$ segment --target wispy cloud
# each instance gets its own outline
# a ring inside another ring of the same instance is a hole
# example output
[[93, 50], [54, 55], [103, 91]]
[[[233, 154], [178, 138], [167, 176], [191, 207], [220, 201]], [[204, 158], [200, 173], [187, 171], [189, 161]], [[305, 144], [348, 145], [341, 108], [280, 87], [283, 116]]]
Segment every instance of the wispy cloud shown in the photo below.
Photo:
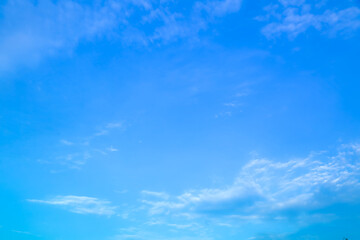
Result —
[[[207, 236], [207, 234], [202, 232], [194, 234], [193, 229], [191, 225], [171, 224], [166, 224], [162, 225], [171, 229], [162, 229], [163, 232], [156, 232], [149, 230], [147, 230], [145, 226], [138, 228], [120, 229], [121, 233], [113, 237], [112, 239], [117, 240], [137, 239], [140, 240], [156, 239], [161, 240], [196, 240], [200, 239], [205, 240], [212, 240], [215, 238]], [[166, 231], [166, 235], [164, 234]]]
[[120, 128], [124, 126], [123, 122], [111, 122], [113, 123], [108, 123], [106, 126], [106, 128], [110, 129], [115, 128]]
[[236, 89], [236, 93], [229, 96], [227, 96], [227, 102], [223, 103], [223, 108], [219, 113], [215, 114], [215, 118], [229, 118], [238, 113], [242, 112], [242, 107], [245, 105], [243, 101], [243, 98], [249, 96], [252, 92], [249, 86], [256, 83], [254, 83], [245, 82], [235, 87]]
[[114, 1], [107, 1], [102, 5], [83, 5], [71, 0], [64, 0], [55, 2], [47, 0], [37, 2], [17, 0], [9, 0], [6, 4], [2, 4], [1, 9], [2, 17], [0, 21], [0, 53], [0, 71], [8, 70], [19, 65], [32, 65], [40, 61], [43, 57], [56, 54], [61, 50], [68, 52], [82, 39], [89, 39], [107, 34], [120, 22], [124, 21], [124, 15], [119, 4]]
[[[124, 122], [117, 121], [104, 124], [95, 131], [91, 133], [85, 137], [73, 137], [70, 139], [75, 139], [75, 141], [71, 141], [63, 139], [62, 138], [59, 142], [63, 145], [58, 152], [56, 156], [51, 156], [46, 159], [38, 159], [37, 162], [41, 164], [52, 165], [52, 167], [65, 167], [69, 169], [81, 170], [88, 160], [99, 156], [103, 157], [111, 153], [117, 152], [119, 150], [111, 144], [113, 140], [109, 143], [108, 142], [109, 140], [105, 137], [119, 130], [124, 131], [126, 128]], [[55, 173], [62, 172], [59, 169], [55, 170], [54, 169], [50, 172]], [[97, 138], [102, 138], [100, 142], [96, 141]], [[104, 147], [104, 142], [108, 147]]]
[[60, 156], [56, 158], [56, 163], [66, 166], [71, 169], [81, 169], [82, 166], [86, 164], [87, 160], [91, 158], [92, 156], [86, 151], [82, 153], [75, 153], [67, 154], [63, 156]]
[[[237, 12], [240, 8], [241, 0], [225, 0], [209, 1], [205, 4], [198, 2], [194, 2], [190, 9], [183, 9], [183, 13], [175, 10], [178, 3], [174, 1], [161, 1], [131, 0], [124, 1], [108, 0], [86, 4], [82, 4], [77, 1], [71, 0], [50, 1], [46, 0], [35, 2], [20, 0], [11, 0], [0, 6], [1, 15], [0, 24], [0, 71], [8, 71], [20, 65], [30, 66], [40, 62], [43, 58], [63, 53], [71, 53], [80, 41], [85, 41], [100, 38], [110, 38], [118, 40], [125, 44], [134, 44], [149, 45], [154, 43], [159, 44], [175, 41], [180, 38], [191, 38], [196, 37], [199, 31], [205, 29], [209, 23], [208, 17], [220, 17], [226, 14]], [[202, 16], [201, 11], [207, 12], [207, 17]]]
[[91, 197], [83, 196], [75, 196], [69, 195], [71, 196], [58, 196], [54, 198], [47, 200], [39, 200], [29, 199], [28, 201], [30, 202], [44, 204], [64, 207], [66, 209], [72, 212], [80, 214], [88, 214], [105, 215], [110, 216], [115, 214], [116, 207], [111, 205], [111, 202]]
[[200, 2], [198, 2], [196, 6], [198, 10], [204, 10], [212, 17], [217, 17], [232, 13], [239, 11], [242, 3], [242, 0], [220, 0], [216, 1], [207, 1], [206, 3]]
[[116, 152], [119, 150], [117, 149], [112, 146], [110, 146], [107, 150], [111, 152]]
[[144, 189], [141, 193], [144, 195], [151, 196], [164, 199], [168, 199], [169, 197], [170, 196], [166, 193], [162, 192], [157, 192], [145, 190]]
[[122, 122], [113, 122], [106, 124], [107, 125], [101, 127], [100, 130], [93, 134], [94, 135], [87, 138], [91, 139], [92, 138], [101, 136], [109, 134], [112, 130], [119, 129], [125, 130], [125, 124]]
[[318, 2], [302, 0], [279, 0], [279, 4], [271, 4], [265, 8], [267, 15], [256, 18], [262, 21], [270, 21], [262, 30], [262, 33], [269, 38], [280, 36], [282, 34], [287, 34], [290, 38], [294, 38], [311, 28], [323, 32], [327, 34], [334, 35], [338, 33], [351, 33], [360, 28], [360, 8], [354, 6], [349, 2], [349, 6], [339, 10], [338, 6], [332, 8], [327, 4], [319, 4]]
[[39, 237], [39, 236], [36, 235], [30, 232], [24, 231], [14, 230], [10, 230], [13, 232], [18, 234], [27, 235]]
[[73, 145], [73, 142], [71, 142], [67, 140], [61, 139], [63, 140], [60, 140], [61, 143], [65, 145], [69, 145], [67, 146]]
[[326, 152], [314, 153], [303, 159], [295, 159], [284, 162], [277, 162], [262, 158], [258, 158], [251, 161], [242, 168], [238, 176], [231, 185], [221, 188], [209, 188], [187, 191], [180, 195], [171, 197], [167, 200], [142, 200], [147, 205], [150, 214], [177, 214], [181, 211], [197, 215], [218, 216], [247, 219], [260, 219], [270, 217], [282, 217], [285, 210], [291, 210], [300, 214], [307, 210], [313, 210], [336, 203], [352, 202], [359, 200], [360, 178], [360, 167], [358, 145], [343, 145], [337, 153], [332, 155]]
[[[89, 153], [85, 151], [86, 152], [80, 153], [79, 152], [73, 153], [69, 153], [59, 156], [56, 157], [49, 160], [38, 159], [37, 162], [41, 164], [56, 166], [65, 166], [66, 168], [79, 170], [83, 167], [82, 166], [86, 164], [88, 160], [92, 157]], [[54, 170], [54, 169], [50, 171], [53, 173], [58, 173], [62, 171], [58, 170]]]

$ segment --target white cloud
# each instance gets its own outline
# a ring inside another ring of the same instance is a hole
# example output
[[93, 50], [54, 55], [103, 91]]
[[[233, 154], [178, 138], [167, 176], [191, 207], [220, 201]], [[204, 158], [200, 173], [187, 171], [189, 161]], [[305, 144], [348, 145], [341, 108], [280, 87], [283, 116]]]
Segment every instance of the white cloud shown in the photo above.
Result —
[[279, 0], [280, 3], [285, 6], [292, 6], [290, 5], [300, 6], [304, 4], [305, 2], [305, 0]]
[[123, 123], [121, 122], [111, 122], [113, 123], [108, 123], [106, 126], [106, 128], [111, 128], [109, 129], [115, 128], [119, 128], [123, 127]]
[[358, 145], [353, 144], [342, 146], [336, 154], [332, 155], [325, 152], [312, 153], [305, 159], [294, 159], [284, 162], [278, 162], [260, 158], [252, 160], [242, 168], [238, 176], [231, 185], [221, 188], [209, 188], [187, 191], [180, 195], [171, 197], [167, 200], [154, 201], [142, 200], [148, 207], [149, 213], [153, 215], [185, 212], [200, 215], [216, 212], [216, 216], [229, 214], [244, 216], [255, 215], [265, 217], [269, 215], [280, 216], [284, 210], [290, 209], [300, 213], [304, 210], [315, 209], [337, 203], [349, 202], [358, 200], [360, 196], [360, 166]]
[[[121, 131], [125, 131], [126, 127], [123, 122], [118, 121], [114, 121], [103, 125], [99, 128], [98, 128], [96, 132], [85, 137], [77, 137], [75, 142], [70, 141], [63, 139], [59, 141], [63, 146], [60, 148], [59, 155], [55, 156], [50, 156], [46, 159], [38, 159], [37, 162], [41, 164], [52, 165], [51, 168], [55, 167], [58, 169], [52, 169], [51, 172], [56, 173], [63, 171], [64, 169], [61, 170], [61, 168], [65, 167], [70, 169], [81, 170], [86, 163], [87, 163], [89, 159], [97, 159], [102, 158], [107, 155], [111, 152], [116, 152], [120, 150], [111, 145], [112, 140], [108, 140], [107, 136], [109, 136], [119, 130]], [[103, 147], [104, 141], [110, 147]], [[95, 140], [102, 138], [100, 142]], [[67, 146], [72, 146], [70, 148]]]
[[112, 146], [111, 145], [108, 149], [108, 151], [112, 152], [116, 152], [119, 150], [117, 149]]
[[31, 202], [45, 204], [65, 207], [69, 211], [80, 214], [87, 214], [106, 215], [110, 216], [115, 214], [116, 207], [112, 206], [109, 201], [101, 200], [96, 198], [83, 196], [73, 196], [58, 196], [52, 199], [48, 200], [37, 200], [31, 199], [27, 201]]
[[180, 209], [182, 209], [188, 205], [186, 203], [169, 201], [154, 201], [142, 200], [143, 203], [150, 206], [149, 213], [153, 215], [158, 214], [164, 213], [168, 213], [173, 210]]
[[236, 102], [227, 102], [229, 103], [224, 103], [224, 106], [228, 107], [232, 107], [233, 108], [241, 106], [241, 104]]
[[135, 5], [142, 7], [147, 10], [148, 10], [152, 9], [152, 5], [151, 0], [126, 0], [128, 1]]
[[81, 153], [73, 153], [62, 156], [57, 157], [56, 160], [57, 160], [56, 163], [66, 166], [72, 169], [81, 169], [82, 166], [86, 164], [87, 160], [91, 158], [92, 157], [88, 152], [85, 152]]
[[[79, 170], [83, 167], [82, 166], [86, 164], [88, 159], [92, 157], [88, 152], [85, 152], [81, 153], [70, 153], [55, 157], [54, 159], [46, 160], [38, 159], [37, 162], [41, 164], [52, 165], [59, 165], [64, 166], [70, 169], [74, 169]], [[50, 171], [53, 173], [62, 172], [59, 170], [54, 170], [54, 169]]]
[[120, 129], [125, 130], [125, 127], [123, 123], [121, 122], [111, 122], [100, 128], [98, 132], [97, 132], [92, 136], [88, 138], [90, 139], [94, 137], [97, 137], [107, 135], [112, 131], [116, 129]]
[[338, 7], [331, 9], [327, 4], [316, 4], [311, 1], [299, 0], [279, 0], [280, 4], [272, 4], [266, 7], [267, 15], [256, 18], [262, 21], [271, 21], [262, 29], [262, 33], [269, 38], [280, 36], [282, 34], [287, 34], [290, 38], [294, 38], [303, 33], [309, 29], [313, 29], [332, 35], [339, 33], [350, 33], [360, 28], [360, 8], [354, 6], [350, 6], [339, 10]]
[[73, 142], [68, 141], [63, 139], [64, 140], [60, 140], [61, 143], [65, 145], [69, 145], [67, 146], [73, 145]]
[[0, 21], [0, 72], [8, 71], [20, 66], [34, 66], [44, 58], [60, 54], [70, 54], [80, 41], [107, 37], [119, 40], [125, 44], [137, 43], [143, 45], [164, 43], [174, 41], [180, 38], [195, 38], [199, 31], [206, 28], [208, 21], [199, 14], [197, 8], [201, 5], [202, 10], [206, 11], [209, 16], [218, 17], [238, 11], [241, 4], [240, 0], [209, 1], [205, 4], [196, 2], [188, 9], [182, 9], [179, 13], [175, 10], [178, 3], [174, 1], [164, 1], [128, 0], [124, 1], [112, 0], [98, 1], [94, 3], [82, 4], [74, 0], [62, 0], [58, 1], [44, 0], [34, 2], [22, 0], [9, 0], [0, 7], [2, 17]]
[[94, 135], [95, 137], [107, 135], [109, 132], [108, 130], [100, 130], [100, 131], [95, 133]]
[[16, 230], [12, 230], [12, 232], [25, 235], [28, 235], [37, 236], [29, 232]]
[[103, 35], [107, 33], [119, 24], [125, 18], [121, 11], [121, 6], [114, 1], [107, 1], [102, 5], [83, 5], [71, 0], [64, 0], [55, 2], [47, 0], [37, 1], [36, 4], [30, 1], [10, 0], [1, 7], [2, 18], [0, 22], [0, 53], [0, 71], [8, 70], [19, 65], [33, 65], [40, 61], [43, 57], [56, 54], [61, 50], [69, 51], [82, 39], [88, 39]]
[[220, 0], [216, 1], [209, 1], [205, 3], [199, 2], [197, 4], [197, 8], [200, 10], [204, 10], [212, 17], [216, 17], [223, 16], [227, 14], [232, 13], [239, 11], [242, 3], [242, 0]]
[[164, 199], [168, 199], [169, 197], [170, 196], [166, 193], [162, 192], [157, 192], [145, 190], [144, 189], [141, 193], [144, 195], [151, 196]]
[[192, 228], [197, 226], [197, 224], [193, 223], [189, 224], [191, 223], [184, 224], [174, 223], [170, 223], [162, 221], [149, 221], [151, 222], [147, 222], [146, 224], [151, 226], [156, 225], [163, 225], [174, 228], [181, 229], [185, 229]]

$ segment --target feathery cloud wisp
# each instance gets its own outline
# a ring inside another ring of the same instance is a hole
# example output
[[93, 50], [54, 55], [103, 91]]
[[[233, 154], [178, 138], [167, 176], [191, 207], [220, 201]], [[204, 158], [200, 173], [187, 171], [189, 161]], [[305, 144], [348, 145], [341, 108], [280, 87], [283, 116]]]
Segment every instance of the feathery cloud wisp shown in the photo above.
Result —
[[116, 207], [111, 205], [110, 201], [101, 200], [96, 198], [84, 196], [75, 196], [69, 195], [71, 196], [58, 196], [54, 198], [47, 200], [42, 200], [28, 199], [29, 202], [45, 204], [59, 206], [61, 206], [70, 211], [75, 213], [82, 214], [87, 214], [106, 215], [110, 216], [115, 214]]
[[301, 0], [281, 0], [280, 4], [273, 4], [266, 7], [267, 15], [260, 17], [256, 19], [263, 21], [271, 21], [262, 29], [262, 33], [269, 38], [279, 36], [282, 34], [287, 34], [290, 38], [294, 38], [311, 28], [332, 35], [339, 33], [350, 33], [360, 28], [360, 8], [353, 6], [349, 6], [340, 10], [336, 9], [324, 8], [328, 6], [317, 5], [309, 1]]

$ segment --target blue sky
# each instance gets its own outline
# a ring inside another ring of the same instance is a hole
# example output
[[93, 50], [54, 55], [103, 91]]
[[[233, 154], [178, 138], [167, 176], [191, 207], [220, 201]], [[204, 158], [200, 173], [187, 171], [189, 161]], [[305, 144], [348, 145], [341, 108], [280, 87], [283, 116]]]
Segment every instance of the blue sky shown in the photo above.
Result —
[[360, 44], [360, 2], [356, 0], [271, 0], [267, 1], [233, 0], [95, 0], [4, 0], [0, 5], [0, 239], [23, 240], [210, 240], [297, 239], [301, 240], [360, 239], [360, 231], [357, 226], [360, 219], [360, 81], [359, 62]]

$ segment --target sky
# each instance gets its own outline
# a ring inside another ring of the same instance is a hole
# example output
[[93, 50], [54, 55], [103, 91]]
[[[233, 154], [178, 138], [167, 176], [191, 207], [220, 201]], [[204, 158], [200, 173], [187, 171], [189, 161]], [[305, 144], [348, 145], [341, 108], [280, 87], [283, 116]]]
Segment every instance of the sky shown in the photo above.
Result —
[[111, 0], [1, 0], [0, 5], [0, 239], [11, 240], [323, 240], [360, 239], [360, 94], [360, 0]]

